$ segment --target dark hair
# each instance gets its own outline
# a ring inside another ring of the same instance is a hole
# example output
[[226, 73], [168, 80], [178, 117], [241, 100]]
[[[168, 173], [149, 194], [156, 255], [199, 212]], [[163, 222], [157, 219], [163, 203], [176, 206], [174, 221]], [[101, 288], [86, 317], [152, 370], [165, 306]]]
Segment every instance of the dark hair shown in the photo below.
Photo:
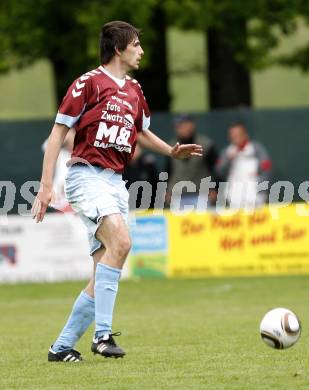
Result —
[[246, 132], [247, 132], [247, 128], [245, 124], [243, 123], [245, 122], [239, 121], [235, 121], [231, 123], [229, 127], [229, 128], [240, 127]]
[[100, 34], [100, 55], [101, 63], [105, 64], [109, 63], [115, 54], [115, 49], [122, 51], [126, 49], [127, 45], [132, 42], [136, 38], [140, 38], [141, 31], [128, 23], [121, 21], [113, 21], [105, 24], [102, 28]]
[[181, 113], [177, 115], [176, 115], [174, 119], [174, 123], [175, 125], [179, 124], [183, 122], [195, 122], [194, 118], [189, 114], [187, 113]]

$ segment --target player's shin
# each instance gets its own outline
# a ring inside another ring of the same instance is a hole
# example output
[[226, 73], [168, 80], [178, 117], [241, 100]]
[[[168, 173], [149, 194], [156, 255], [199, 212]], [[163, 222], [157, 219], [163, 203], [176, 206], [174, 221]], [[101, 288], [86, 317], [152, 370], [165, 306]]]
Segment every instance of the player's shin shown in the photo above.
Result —
[[76, 343], [85, 332], [94, 320], [95, 316], [95, 305], [94, 298], [90, 296], [84, 291], [82, 291], [76, 300], [73, 306], [72, 311], [68, 320], [55, 343], [54, 343], [52, 348], [54, 352], [59, 352], [72, 349]]
[[95, 281], [95, 318], [96, 326], [95, 330], [96, 332], [95, 337], [98, 338], [107, 335], [111, 333], [113, 312], [115, 302], [118, 289], [118, 285], [121, 274], [121, 270], [101, 263], [99, 263], [96, 268]]

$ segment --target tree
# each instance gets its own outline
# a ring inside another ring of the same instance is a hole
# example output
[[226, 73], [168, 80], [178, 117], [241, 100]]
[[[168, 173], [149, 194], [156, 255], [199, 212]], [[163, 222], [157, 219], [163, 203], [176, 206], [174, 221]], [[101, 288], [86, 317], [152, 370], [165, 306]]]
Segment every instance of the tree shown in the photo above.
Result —
[[[15, 67], [24, 67], [41, 58], [47, 58], [51, 63], [55, 77], [56, 96], [59, 104], [65, 93], [69, 84], [76, 78], [98, 64], [98, 33], [103, 24], [111, 20], [125, 20], [140, 27], [144, 30], [143, 43], [146, 49], [145, 59], [142, 63], [143, 69], [146, 73], [155, 77], [162, 75], [159, 83], [160, 87], [150, 98], [155, 107], [168, 110], [167, 76], [166, 59], [163, 55], [160, 61], [154, 61], [155, 56], [153, 52], [157, 51], [158, 37], [164, 36], [165, 30], [161, 28], [159, 35], [155, 34], [151, 21], [155, 20], [158, 27], [159, 1], [151, 0], [132, 0], [125, 2], [121, 0], [107, 0], [103, 2], [99, 0], [67, 0], [60, 2], [53, 0], [2, 0], [0, 4], [0, 48], [2, 55], [0, 59], [0, 71], [4, 72]], [[147, 85], [145, 94], [151, 90]], [[159, 48], [164, 50], [164, 44]]]
[[297, 27], [297, 20], [301, 17], [309, 21], [309, 4], [307, 0], [257, 0], [253, 1], [237, 0], [126, 0], [64, 0], [60, 2], [53, 0], [1, 0], [0, 5], [0, 71], [5, 71], [14, 67], [23, 67], [41, 58], [49, 58], [55, 74], [56, 95], [60, 102], [69, 84], [83, 72], [96, 66], [98, 57], [98, 31], [105, 22], [112, 20], [125, 20], [142, 28], [144, 32], [143, 43], [146, 53], [138, 76], [143, 84], [146, 95], [155, 109], [165, 110], [169, 109], [168, 76], [166, 61], [166, 27], [171, 26], [202, 31], [207, 37], [208, 74], [211, 108], [251, 105], [250, 70], [260, 69], [276, 62], [291, 66], [298, 66], [305, 70], [309, 70], [309, 45], [280, 57], [272, 55], [272, 49], [277, 47], [281, 36], [294, 32]]
[[150, 36], [150, 44], [151, 48], [149, 55], [148, 66], [136, 72], [136, 76], [142, 85], [145, 94], [151, 103], [152, 110], [158, 110], [163, 111], [169, 109], [170, 101], [170, 97], [168, 85], [167, 53], [167, 37], [166, 39], [167, 28], [165, 18], [165, 14], [162, 7], [162, 2], [158, 1], [153, 10], [150, 20], [151, 25], [154, 33]]
[[241, 106], [251, 106], [251, 87], [249, 71], [245, 64], [237, 60], [237, 49], [230, 44], [226, 37], [236, 33], [245, 40], [247, 27], [245, 20], [237, 15], [225, 15], [226, 23], [225, 32], [215, 27], [209, 27], [206, 33], [207, 41], [207, 57], [208, 61], [207, 72], [209, 88], [209, 104], [211, 108], [219, 108]]
[[68, 85], [77, 75], [83, 73], [89, 66], [92, 60], [83, 54], [87, 52], [86, 28], [79, 21], [77, 17], [77, 8], [72, 0], [68, 0], [60, 7], [58, 3], [51, 0], [39, 0], [41, 1], [30, 0], [26, 2], [10, 1], [3, 0], [1, 3], [1, 14], [3, 21], [0, 32], [0, 41], [3, 39], [6, 43], [4, 54], [1, 60], [1, 70], [7, 70], [15, 67], [22, 68], [41, 58], [46, 58], [50, 60], [55, 74], [56, 91], [59, 102], [64, 95]]
[[[300, 69], [305, 72], [309, 72], [309, 40], [303, 47], [299, 47], [292, 51], [291, 53], [283, 55], [278, 55], [275, 59], [282, 65], [290, 67], [296, 67]], [[309, 21], [309, 5], [308, 1], [304, 0], [300, 0], [296, 3], [298, 3], [298, 12], [301, 17], [298, 21], [302, 20], [308, 27]]]
[[[262, 0], [248, 1], [240, 0], [236, 1], [224, 0], [166, 0], [165, 7], [168, 17], [169, 23], [185, 29], [192, 29], [199, 30], [205, 33], [207, 37], [208, 68], [207, 73], [209, 88], [209, 98], [211, 108], [233, 107], [234, 106], [251, 104], [251, 92], [249, 72], [253, 69], [261, 69], [279, 60], [270, 54], [272, 49], [276, 48], [282, 34], [286, 35], [295, 31], [297, 18], [306, 11], [308, 16], [308, 6], [305, 0]], [[301, 61], [303, 52], [294, 57], [294, 61]]]

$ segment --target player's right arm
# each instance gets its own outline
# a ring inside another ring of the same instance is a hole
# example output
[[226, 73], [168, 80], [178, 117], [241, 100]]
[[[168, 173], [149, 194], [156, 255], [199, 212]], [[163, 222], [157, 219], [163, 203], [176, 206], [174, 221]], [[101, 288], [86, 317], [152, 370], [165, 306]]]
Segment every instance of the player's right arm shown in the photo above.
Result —
[[42, 222], [48, 206], [52, 198], [52, 185], [56, 162], [65, 137], [70, 129], [76, 124], [87, 106], [88, 96], [91, 96], [91, 79], [92, 73], [88, 72], [72, 83], [67, 92], [60, 106], [56, 117], [54, 126], [49, 137], [44, 157], [40, 191], [37, 196], [33, 205], [32, 211], [33, 217], [38, 222]]
[[49, 136], [45, 153], [43, 163], [42, 175], [40, 184], [40, 189], [35, 200], [33, 204], [32, 211], [33, 217], [37, 222], [41, 222], [45, 215], [48, 206], [52, 199], [52, 190], [54, 173], [57, 160], [59, 153], [65, 138], [69, 130], [69, 129], [66, 125], [55, 123]]

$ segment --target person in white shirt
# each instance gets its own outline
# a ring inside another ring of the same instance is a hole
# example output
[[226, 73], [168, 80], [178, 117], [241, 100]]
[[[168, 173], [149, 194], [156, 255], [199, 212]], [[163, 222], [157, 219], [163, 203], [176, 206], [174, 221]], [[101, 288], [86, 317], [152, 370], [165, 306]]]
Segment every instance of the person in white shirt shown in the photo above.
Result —
[[259, 206], [265, 203], [267, 199], [266, 192], [258, 190], [258, 184], [264, 181], [268, 181], [271, 177], [272, 163], [267, 151], [261, 143], [251, 140], [244, 124], [237, 122], [230, 126], [228, 132], [230, 143], [221, 153], [216, 165], [216, 171], [221, 178], [227, 180], [228, 184], [226, 187], [226, 198], [228, 203], [231, 208], [250, 208]]

